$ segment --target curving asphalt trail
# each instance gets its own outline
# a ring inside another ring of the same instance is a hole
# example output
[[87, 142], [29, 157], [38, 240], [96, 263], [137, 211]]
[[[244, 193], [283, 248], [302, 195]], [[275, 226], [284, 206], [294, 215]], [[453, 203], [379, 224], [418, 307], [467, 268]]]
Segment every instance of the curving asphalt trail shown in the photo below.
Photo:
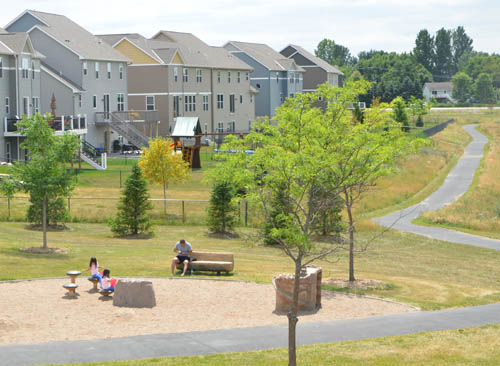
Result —
[[[169, 334], [160, 334], [89, 341], [51, 342], [25, 345], [0, 345], [0, 366], [11, 366], [127, 360], [167, 356], [185, 356], [268, 349], [287, 346], [287, 326], [268, 326], [261, 327]], [[297, 323], [297, 344], [302, 345], [324, 343], [408, 334], [419, 332], [461, 328], [500, 323], [500, 303], [488, 305], [438, 311], [408, 313], [316, 323]], [[487, 138], [476, 130], [474, 125], [468, 125], [463, 128], [473, 137], [473, 141], [468, 145], [463, 156], [450, 173], [441, 187], [424, 201], [407, 209], [399, 211], [375, 220], [381, 225], [441, 240], [500, 250], [500, 241], [440, 228], [418, 226], [410, 223], [423, 212], [439, 209], [455, 200], [467, 191], [482, 157]]]
[[420, 203], [410, 207], [373, 220], [379, 224], [386, 227], [421, 235], [435, 239], [451, 242], [487, 248], [496, 250], [500, 250], [500, 240], [497, 240], [447, 229], [436, 227], [419, 226], [411, 223], [411, 221], [419, 217], [423, 212], [437, 210], [455, 201], [468, 190], [477, 169], [483, 156], [484, 147], [488, 141], [487, 137], [479, 132], [474, 128], [478, 125], [467, 125], [462, 127], [472, 136], [473, 140], [466, 148], [464, 153], [438, 190], [433, 193], [426, 199]]

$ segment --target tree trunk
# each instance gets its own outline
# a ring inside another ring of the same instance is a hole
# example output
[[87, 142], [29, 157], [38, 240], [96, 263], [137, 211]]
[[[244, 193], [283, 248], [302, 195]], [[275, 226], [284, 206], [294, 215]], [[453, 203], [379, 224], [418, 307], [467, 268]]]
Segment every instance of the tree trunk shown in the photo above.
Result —
[[43, 248], [47, 248], [48, 247], [47, 244], [47, 199], [46, 194], [43, 199], [42, 212], [42, 217], [43, 237]]
[[8, 198], [8, 219], [10, 222], [10, 198]]
[[164, 212], [165, 218], [167, 214], [166, 209], [166, 189], [167, 187], [165, 181], [163, 184], [163, 194], [164, 202], [163, 200], [164, 208]]
[[349, 222], [349, 281], [351, 282], [355, 281], [354, 270], [354, 221], [352, 211], [352, 203], [349, 197], [349, 194], [346, 189], [344, 192], [346, 200], [346, 209], [348, 214]]
[[287, 314], [288, 318], [289, 329], [288, 336], [288, 346], [289, 362], [289, 366], [296, 366], [296, 325], [298, 321], [297, 315], [298, 309], [299, 291], [301, 266], [301, 255], [299, 255], [295, 263], [295, 275], [294, 279], [292, 300], [290, 312]]

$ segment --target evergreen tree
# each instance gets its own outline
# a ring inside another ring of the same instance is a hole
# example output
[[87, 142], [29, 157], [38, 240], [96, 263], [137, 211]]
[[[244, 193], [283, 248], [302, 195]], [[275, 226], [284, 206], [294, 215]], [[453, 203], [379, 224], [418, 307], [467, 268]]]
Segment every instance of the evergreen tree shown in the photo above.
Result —
[[413, 50], [413, 54], [418, 62], [425, 67], [428, 71], [432, 73], [434, 69], [435, 51], [434, 39], [425, 28], [419, 32], [415, 41], [415, 46]]
[[354, 104], [353, 102], [353, 115], [355, 122], [363, 123], [364, 121], [364, 115], [360, 107], [359, 108], [359, 103], [355, 102]]
[[147, 184], [140, 167], [137, 164], [132, 167], [132, 173], [127, 179], [125, 183], [125, 188], [122, 193], [122, 197], [118, 206], [118, 213], [115, 219], [110, 222], [112, 232], [117, 235], [122, 236], [128, 235], [151, 234], [151, 223], [146, 211], [152, 209], [152, 204], [148, 201], [149, 195]]
[[472, 96], [473, 92], [473, 83], [472, 78], [465, 73], [461, 72], [455, 75], [452, 79], [453, 86], [452, 91], [452, 97], [459, 102], [466, 102]]
[[287, 224], [287, 216], [292, 212], [293, 206], [289, 201], [290, 195], [285, 184], [278, 182], [279, 187], [271, 192], [269, 202], [269, 211], [268, 216], [271, 218], [264, 223], [263, 232], [264, 243], [267, 245], [279, 245], [280, 241], [275, 233], [272, 233], [273, 229], [277, 229], [286, 228]]
[[456, 73], [459, 69], [459, 62], [463, 55], [473, 53], [473, 48], [472, 46], [473, 40], [467, 35], [463, 26], [458, 26], [452, 33], [452, 38], [453, 60], [453, 73]]
[[474, 94], [475, 98], [479, 103], [488, 104], [492, 104], [496, 103], [496, 94], [494, 90], [491, 76], [485, 73], [481, 73], [478, 77], [474, 84]]
[[407, 109], [405, 101], [400, 97], [398, 97], [393, 100], [391, 104], [392, 110], [392, 118], [397, 122], [401, 123], [402, 127], [402, 131], [407, 132], [409, 132], [409, 121]]
[[[70, 217], [65, 200], [61, 197], [57, 197], [52, 200], [48, 201], [46, 214], [47, 216], [47, 224], [54, 226], [68, 221]], [[30, 196], [30, 205], [27, 212], [27, 221], [39, 225], [43, 225], [43, 206], [42, 201], [36, 199], [32, 196]]]
[[233, 229], [237, 222], [238, 208], [234, 201], [236, 194], [234, 186], [230, 182], [224, 181], [216, 181], [213, 186], [208, 210], [207, 223], [211, 232], [225, 234]]
[[451, 31], [442, 28], [437, 31], [435, 39], [435, 72], [434, 70], [435, 77], [439, 77], [437, 81], [446, 81], [450, 79], [453, 72], [453, 58], [451, 42]]
[[313, 229], [311, 230], [321, 236], [327, 236], [331, 235], [339, 237], [343, 229], [342, 222], [341, 212], [344, 207], [344, 202], [336, 191], [324, 186], [317, 186], [310, 190], [310, 199], [313, 205], [315, 205], [318, 209], [317, 215], [313, 220], [311, 224]]

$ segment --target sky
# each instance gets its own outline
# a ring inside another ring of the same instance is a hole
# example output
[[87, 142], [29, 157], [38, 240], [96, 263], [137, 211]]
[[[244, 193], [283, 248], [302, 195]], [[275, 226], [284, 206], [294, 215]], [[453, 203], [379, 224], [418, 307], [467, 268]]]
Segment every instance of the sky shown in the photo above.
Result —
[[218, 0], [214, 1], [200, 0], [167, 1], [151, 0], [88, 0], [84, 1], [68, 0], [21, 0], [17, 1], [3, 1], [0, 17], [0, 28], [4, 26], [26, 9], [50, 12], [65, 15], [94, 34], [121, 33], [138, 33], [151, 38], [159, 29], [193, 33], [207, 43], [214, 46], [221, 46], [230, 40], [265, 43], [278, 51], [290, 44], [298, 44], [312, 52], [323, 38], [332, 39], [338, 44], [348, 47], [353, 55], [372, 49], [401, 52], [413, 50], [416, 34], [422, 29], [427, 29], [433, 36], [439, 28], [453, 29], [460, 25], [464, 26], [467, 34], [474, 40], [474, 50], [500, 54], [500, 2], [492, 0], [289, 0], [256, 0], [250, 1]]

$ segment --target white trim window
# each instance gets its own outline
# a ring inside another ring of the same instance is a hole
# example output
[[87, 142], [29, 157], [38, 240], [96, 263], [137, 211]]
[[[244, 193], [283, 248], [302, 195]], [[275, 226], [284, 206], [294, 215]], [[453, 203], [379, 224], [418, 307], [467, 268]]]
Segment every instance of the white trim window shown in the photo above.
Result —
[[240, 104], [243, 104], [243, 95], [240, 94]]
[[174, 82], [177, 82], [178, 80], [178, 67], [174, 67], [173, 70]]
[[155, 96], [146, 96], [146, 110], [149, 111], [154, 111], [155, 109]]
[[36, 79], [35, 78], [35, 63], [33, 60], [31, 64], [32, 68], [31, 66], [32, 70], [32, 80]]
[[196, 81], [197, 83], [201, 83], [202, 81], [202, 70], [200, 69], [196, 69]]
[[217, 109], [223, 109], [224, 105], [224, 101], [223, 94], [217, 94]]
[[196, 100], [195, 96], [191, 95], [184, 97], [185, 107], [185, 112], [192, 112], [196, 111]]
[[229, 99], [230, 105], [230, 113], [235, 113], [235, 95], [233, 94], [230, 95], [230, 101]]
[[235, 132], [235, 121], [230, 121], [232, 122], [228, 122], [228, 132]]
[[224, 132], [224, 123], [222, 122], [218, 122], [217, 132], [221, 133]]
[[124, 94], [122, 93], [117, 93], [117, 111], [119, 112], [123, 112], [124, 110]]
[[186, 83], [189, 81], [189, 77], [188, 70], [189, 69], [185, 68], [183, 70], [183, 82]]
[[178, 117], [180, 114], [179, 108], [180, 102], [180, 97], [178, 96], [174, 96], [173, 99], [173, 117]]
[[3, 60], [1, 56], [0, 58], [0, 78], [4, 77], [3, 76]]
[[22, 78], [24, 79], [28, 79], [29, 77], [29, 59], [27, 58], [22, 58]]
[[124, 67], [123, 64], [120, 64], [119, 67], [119, 79], [122, 80], [123, 80]]
[[95, 64], [95, 75], [96, 79], [99, 79], [99, 62], [96, 61]]
[[93, 95], [93, 109], [97, 109], [97, 95]]
[[83, 75], [87, 75], [88, 73], [88, 66], [87, 61], [84, 61], [83, 64], [82, 69], [83, 67]]
[[111, 64], [109, 61], [107, 64], [107, 78], [110, 79], [111, 79]]
[[29, 97], [23, 97], [23, 114], [27, 116], [29, 115]]
[[78, 94], [78, 104], [79, 108], [82, 108], [82, 95], [80, 94]]
[[10, 114], [10, 101], [9, 97], [5, 97], [5, 113], [6, 115]]
[[203, 95], [202, 97], [203, 111], [208, 111], [209, 109], [209, 96], [207, 95]]
[[228, 83], [231, 83], [231, 73], [232, 72], [228, 71]]
[[241, 72], [238, 71], [237, 74], [237, 82], [240, 83], [241, 81]]
[[246, 81], [250, 80], [249, 79], [249, 72], [246, 72], [245, 77]]
[[221, 81], [221, 71], [218, 71], [217, 74], [217, 78], [219, 84]]
[[36, 114], [40, 112], [39, 103], [39, 97], [32, 97], [32, 110], [33, 114]]

